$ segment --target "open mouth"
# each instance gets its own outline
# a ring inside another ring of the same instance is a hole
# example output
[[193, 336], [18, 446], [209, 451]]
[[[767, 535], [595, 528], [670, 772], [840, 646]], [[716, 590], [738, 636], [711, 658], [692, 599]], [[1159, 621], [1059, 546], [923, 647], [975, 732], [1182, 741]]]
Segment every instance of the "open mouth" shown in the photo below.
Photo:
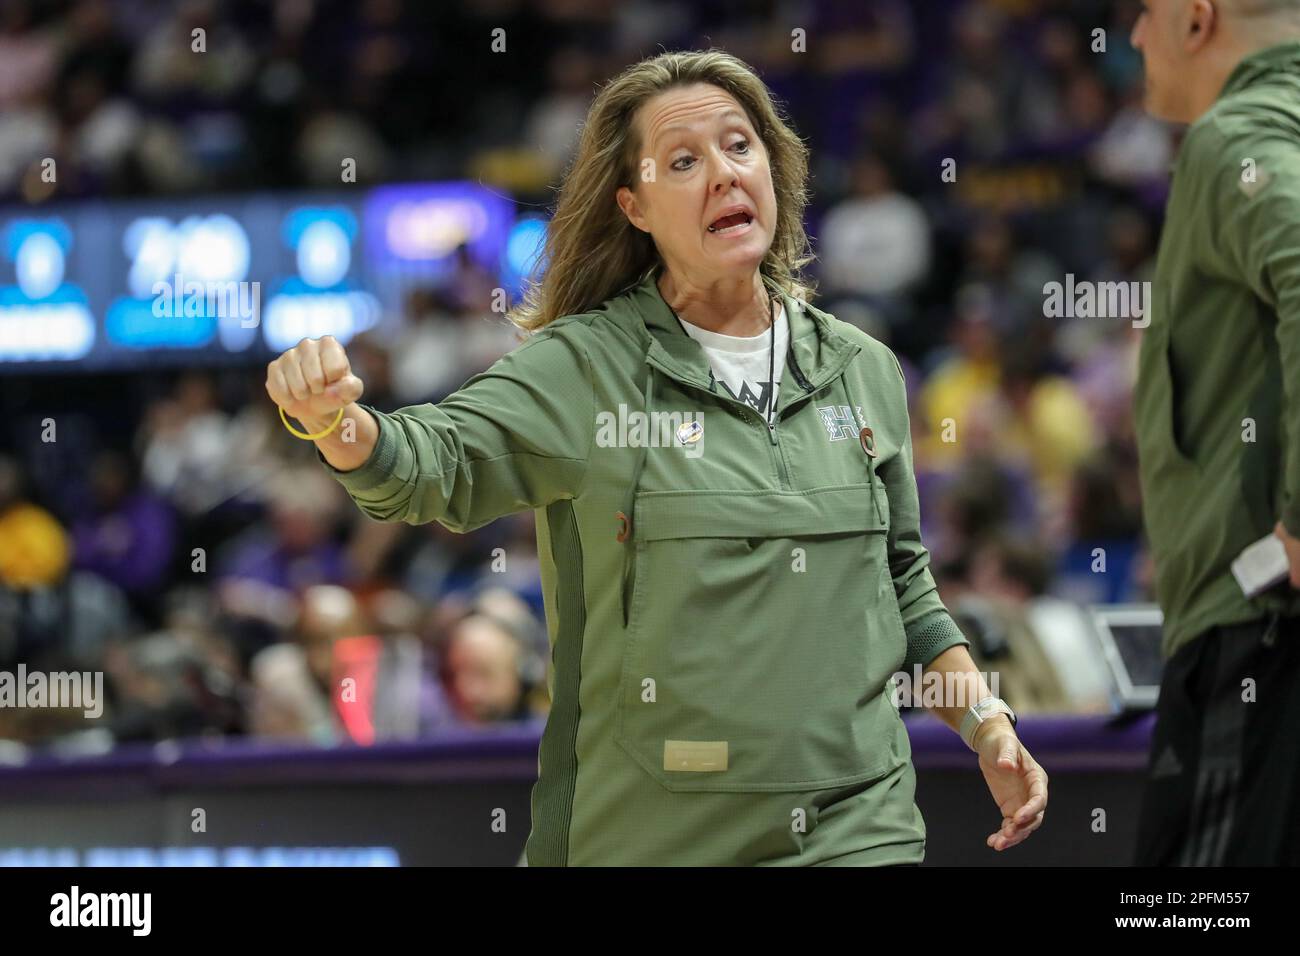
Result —
[[726, 234], [743, 230], [751, 224], [753, 217], [746, 212], [741, 211], [721, 217], [708, 227], [709, 233]]

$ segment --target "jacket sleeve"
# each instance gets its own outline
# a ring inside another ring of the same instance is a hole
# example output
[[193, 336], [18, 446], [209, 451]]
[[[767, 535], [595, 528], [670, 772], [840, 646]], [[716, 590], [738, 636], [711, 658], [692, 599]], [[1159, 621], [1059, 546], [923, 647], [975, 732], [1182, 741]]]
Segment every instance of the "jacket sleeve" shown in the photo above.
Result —
[[907, 638], [907, 654], [903, 665], [909, 669], [915, 664], [928, 665], [943, 651], [955, 645], [969, 646], [969, 642], [960, 631], [940, 598], [930, 570], [930, 555], [921, 539], [918, 494], [914, 475], [910, 421], [907, 409], [906, 387], [901, 367], [891, 351], [890, 358], [898, 374], [896, 407], [901, 418], [902, 438], [899, 452], [879, 469], [889, 500], [890, 524], [887, 539], [891, 575]]
[[1276, 315], [1275, 333], [1281, 365], [1283, 392], [1281, 426], [1285, 435], [1284, 494], [1281, 519], [1291, 535], [1300, 536], [1300, 142], [1295, 129], [1275, 126], [1263, 117], [1229, 115], [1190, 132], [1183, 148], [1192, 150], [1191, 163], [1197, 174], [1206, 176], [1205, 193], [1215, 205], [1217, 250], [1231, 274], [1240, 278]]
[[317, 454], [327, 472], [338, 480], [364, 513], [378, 521], [420, 524], [436, 520], [456, 533], [471, 531], [507, 514], [546, 506], [555, 500], [577, 497], [581, 490], [594, 437], [595, 401], [590, 361], [585, 349], [572, 336], [545, 329], [474, 377], [441, 402], [404, 407], [387, 414], [365, 405], [380, 425], [377, 443], [366, 463], [353, 471], [338, 471]]

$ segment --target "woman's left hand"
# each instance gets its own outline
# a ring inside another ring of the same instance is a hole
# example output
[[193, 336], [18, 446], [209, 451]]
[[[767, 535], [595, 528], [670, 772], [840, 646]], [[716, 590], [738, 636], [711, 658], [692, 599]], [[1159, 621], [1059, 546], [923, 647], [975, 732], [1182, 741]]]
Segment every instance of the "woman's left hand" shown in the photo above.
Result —
[[1048, 777], [1019, 740], [1009, 722], [1002, 721], [1006, 726], [989, 727], [975, 737], [979, 763], [991, 793], [1003, 816], [1002, 827], [988, 837], [987, 844], [996, 850], [1002, 851], [1021, 842], [1043, 823], [1048, 793]]

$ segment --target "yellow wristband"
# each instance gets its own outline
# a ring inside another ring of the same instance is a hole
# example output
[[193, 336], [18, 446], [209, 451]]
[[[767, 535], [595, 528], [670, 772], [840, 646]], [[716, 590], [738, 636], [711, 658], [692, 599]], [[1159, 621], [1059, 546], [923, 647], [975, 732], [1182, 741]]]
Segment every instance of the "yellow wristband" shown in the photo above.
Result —
[[328, 429], [314, 434], [308, 434], [295, 429], [289, 422], [283, 407], [279, 407], [280, 416], [287, 430], [296, 437], [305, 440], [317, 440], [326, 437], [336, 429], [343, 417], [345, 408], [340, 408], [334, 421]]

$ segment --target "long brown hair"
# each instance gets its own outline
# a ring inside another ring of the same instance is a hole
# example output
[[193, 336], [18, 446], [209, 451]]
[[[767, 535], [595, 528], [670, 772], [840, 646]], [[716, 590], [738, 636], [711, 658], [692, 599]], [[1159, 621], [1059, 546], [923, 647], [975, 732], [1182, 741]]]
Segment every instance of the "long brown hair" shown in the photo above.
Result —
[[802, 220], [807, 203], [808, 149], [786, 121], [762, 80], [742, 60], [720, 50], [704, 51], [664, 53], [631, 66], [601, 89], [590, 107], [574, 159], [561, 184], [555, 213], [550, 223], [544, 249], [547, 265], [541, 279], [528, 284], [523, 301], [507, 315], [520, 328], [534, 332], [562, 316], [586, 312], [640, 279], [660, 260], [651, 237], [633, 226], [618, 207], [615, 196], [620, 185], [636, 189], [639, 148], [633, 121], [639, 107], [657, 94], [675, 87], [705, 82], [725, 90], [742, 105], [768, 153], [777, 211], [773, 241], [759, 268], [766, 283], [790, 295], [807, 299], [814, 286], [801, 272], [813, 258]]

